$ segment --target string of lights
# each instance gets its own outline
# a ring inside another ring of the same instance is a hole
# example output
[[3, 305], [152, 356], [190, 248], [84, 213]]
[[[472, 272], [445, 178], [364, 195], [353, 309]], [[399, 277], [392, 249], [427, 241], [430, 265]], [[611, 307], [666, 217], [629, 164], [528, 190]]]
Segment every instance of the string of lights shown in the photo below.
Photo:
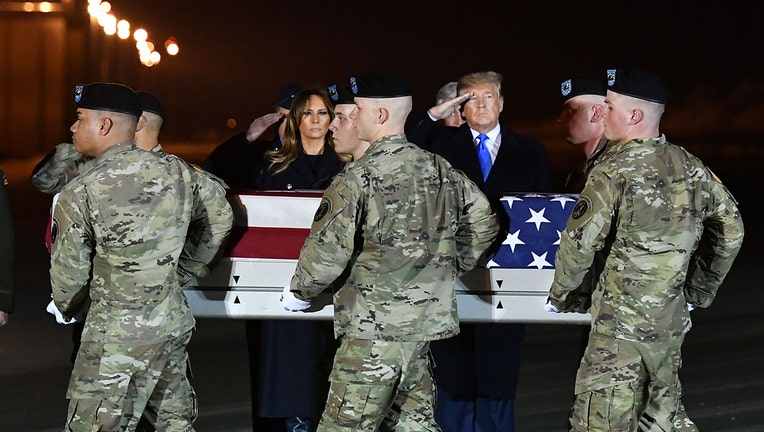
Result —
[[[105, 34], [109, 36], [116, 36], [124, 40], [130, 38], [131, 34], [136, 43], [139, 59], [144, 66], [151, 67], [161, 62], [161, 53], [155, 50], [155, 45], [149, 38], [149, 34], [147, 30], [143, 28], [138, 28], [131, 32], [131, 23], [124, 19], [118, 19], [115, 15], [109, 2], [97, 0], [88, 0], [88, 12], [92, 21], [96, 22], [102, 27]], [[170, 35], [164, 44], [165, 50], [168, 55], [173, 56], [177, 55], [180, 49], [176, 38]]]

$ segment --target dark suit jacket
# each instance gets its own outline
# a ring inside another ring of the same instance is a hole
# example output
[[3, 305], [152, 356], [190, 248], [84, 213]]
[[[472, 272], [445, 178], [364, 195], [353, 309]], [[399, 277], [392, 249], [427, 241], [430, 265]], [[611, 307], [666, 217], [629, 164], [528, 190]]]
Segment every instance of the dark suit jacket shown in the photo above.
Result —
[[407, 125], [406, 132], [409, 141], [442, 156], [476, 183], [489, 198], [496, 198], [507, 193], [536, 192], [552, 192], [551, 176], [545, 147], [541, 142], [533, 138], [519, 134], [501, 124], [501, 145], [488, 178], [484, 183], [471, 131], [466, 123], [457, 128], [440, 126], [426, 114], [416, 117]]
[[[408, 140], [442, 156], [476, 183], [491, 201], [500, 219], [501, 230], [493, 247], [497, 248], [506, 237], [509, 225], [508, 217], [502, 208], [499, 198], [507, 193], [538, 192], [552, 192], [551, 176], [545, 146], [536, 139], [516, 133], [501, 124], [501, 144], [489, 176], [484, 183], [471, 131], [466, 123], [458, 128], [440, 126], [425, 114], [414, 118], [407, 125], [406, 132]], [[431, 346], [436, 366], [434, 370], [437, 384], [448, 392], [464, 396], [481, 396], [505, 399], [515, 399], [524, 326], [520, 324], [462, 324], [460, 334], [454, 338], [433, 342]]]
[[249, 188], [255, 187], [254, 180], [260, 168], [264, 152], [269, 146], [280, 145], [280, 140], [278, 136], [271, 142], [259, 139], [252, 142], [247, 141], [245, 131], [233, 136], [215, 148], [204, 162], [202, 168], [224, 180], [232, 189]]

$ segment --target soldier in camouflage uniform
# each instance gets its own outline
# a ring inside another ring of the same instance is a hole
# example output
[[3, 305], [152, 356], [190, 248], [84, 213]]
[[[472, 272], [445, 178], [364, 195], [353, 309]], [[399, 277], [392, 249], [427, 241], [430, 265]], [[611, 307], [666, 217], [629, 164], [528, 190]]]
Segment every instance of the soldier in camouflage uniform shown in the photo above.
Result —
[[557, 121], [565, 125], [566, 139], [570, 144], [581, 147], [586, 159], [580, 168], [570, 173], [565, 180], [564, 192], [578, 193], [583, 189], [587, 175], [605, 149], [609, 141], [604, 136], [604, 130], [603, 119], [605, 106], [604, 101], [606, 90], [604, 80], [577, 78], [571, 78], [561, 83], [560, 89], [563, 102], [563, 109]]
[[181, 287], [190, 275], [203, 275], [230, 231], [233, 217], [223, 187], [210, 179], [200, 187], [195, 187], [192, 169], [178, 159], [140, 150], [132, 143], [142, 109], [138, 97], [129, 88], [116, 84], [95, 83], [74, 89], [78, 118], [71, 128], [76, 151], [95, 159], [94, 167], [78, 176], [63, 188], [54, 207], [52, 229], [51, 282], [54, 303], [64, 321], [72, 320], [89, 297], [93, 301], [87, 314], [82, 341], [73, 370], [67, 395], [70, 400], [66, 431], [134, 430], [147, 404], [159, 407], [154, 426], [157, 430], [192, 431], [197, 410], [195, 396], [186, 376], [187, 362], [186, 346], [191, 336], [194, 320]]
[[565, 311], [578, 301], [576, 292], [597, 251], [603, 251], [606, 261], [592, 297], [592, 327], [588, 346], [578, 371], [575, 388], [576, 398], [570, 418], [572, 431], [679, 431], [698, 430], [683, 411], [678, 373], [681, 365], [681, 344], [691, 325], [690, 308], [709, 306], [741, 247], [744, 230], [736, 202], [730, 193], [702, 162], [679, 146], [669, 143], [658, 129], [669, 91], [660, 78], [647, 71], [608, 70], [605, 122], [605, 136], [613, 141], [592, 170], [569, 221], [556, 256], [555, 279], [550, 291], [551, 304], [559, 311]]
[[331, 137], [335, 152], [339, 154], [347, 154], [352, 155], [354, 161], [360, 159], [370, 146], [369, 142], [358, 139], [356, 132], [356, 126], [354, 121], [350, 119], [350, 115], [355, 108], [354, 95], [349, 87], [339, 84], [334, 84], [329, 87], [327, 92], [332, 103], [335, 116], [328, 129], [332, 132]]
[[[94, 158], [80, 154], [71, 143], [60, 143], [37, 164], [33, 170], [31, 181], [35, 188], [43, 193], [55, 194], [61, 191], [65, 185], [80, 174], [90, 169], [94, 164]], [[157, 152], [166, 155], [158, 141], [158, 136], [162, 125], [165, 119], [165, 113], [158, 99], [150, 93], [145, 91], [138, 91], [137, 94], [141, 103], [142, 115], [140, 126], [136, 132], [135, 141], [136, 146], [144, 150]], [[188, 164], [202, 175], [209, 177], [228, 188], [223, 180], [193, 164]]]
[[341, 345], [335, 357], [328, 399], [318, 431], [440, 431], [434, 419], [435, 386], [431, 371], [429, 341], [452, 337], [459, 332], [454, 285], [456, 277], [476, 266], [498, 232], [498, 223], [487, 199], [477, 187], [440, 157], [420, 149], [407, 141], [403, 131], [405, 119], [411, 108], [410, 85], [406, 79], [393, 74], [378, 74], [356, 82], [356, 108], [349, 116], [357, 125], [357, 138], [372, 143], [366, 153], [344, 169], [325, 192], [290, 285], [284, 289], [284, 307], [292, 311], [308, 308], [310, 300], [335, 282], [338, 289], [334, 295], [335, 335], [341, 338]]
[[33, 170], [31, 178], [32, 185], [38, 190], [45, 193], [52, 194], [60, 192], [63, 187], [81, 173], [86, 171], [94, 165], [94, 158], [84, 156], [78, 152], [73, 144], [69, 143], [60, 143], [37, 164]]

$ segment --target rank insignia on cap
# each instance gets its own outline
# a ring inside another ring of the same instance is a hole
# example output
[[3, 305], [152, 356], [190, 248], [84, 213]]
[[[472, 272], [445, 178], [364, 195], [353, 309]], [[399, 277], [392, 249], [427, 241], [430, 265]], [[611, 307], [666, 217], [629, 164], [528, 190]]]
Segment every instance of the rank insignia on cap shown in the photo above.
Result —
[[76, 85], [74, 95], [74, 101], [75, 103], [79, 103], [82, 97], [84, 86], [85, 85]]
[[572, 80], [568, 79], [561, 84], [561, 92], [563, 96], [568, 96], [570, 93], [572, 89]]
[[73, 94], [74, 104], [79, 108], [128, 114], [133, 116], [140, 117], [143, 112], [139, 98], [133, 90], [121, 84], [115, 83], [111, 83], [95, 82], [95, 83], [75, 85]]
[[351, 90], [353, 94], [357, 94], [358, 92], [357, 80], [356, 77], [350, 77], [350, 82]]
[[331, 99], [336, 102], [339, 98], [339, 97], [336, 84], [334, 84], [328, 87], [328, 94]]
[[651, 72], [642, 70], [607, 69], [607, 75], [608, 89], [614, 92], [631, 97], [645, 100], [653, 103], [664, 104], [668, 102], [670, 96], [670, 92], [666, 84], [661, 77]]
[[607, 82], [608, 86], [610, 86], [614, 85], [616, 78], [616, 69], [608, 69], [607, 72]]

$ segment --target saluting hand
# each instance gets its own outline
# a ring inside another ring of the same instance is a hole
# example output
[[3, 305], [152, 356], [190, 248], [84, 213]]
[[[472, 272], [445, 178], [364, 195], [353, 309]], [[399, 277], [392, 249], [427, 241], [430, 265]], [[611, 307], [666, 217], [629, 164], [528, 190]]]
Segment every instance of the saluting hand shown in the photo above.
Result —
[[428, 110], [428, 114], [433, 118], [438, 120], [443, 119], [451, 115], [452, 113], [460, 111], [459, 106], [473, 96], [473, 92], [469, 92], [462, 95], [445, 101], [440, 104], [433, 107]]
[[266, 130], [271, 126], [280, 120], [285, 114], [278, 112], [273, 112], [275, 113], [270, 113], [257, 118], [251, 123], [246, 133], [246, 137], [247, 141], [252, 142], [259, 138], [262, 134]]

